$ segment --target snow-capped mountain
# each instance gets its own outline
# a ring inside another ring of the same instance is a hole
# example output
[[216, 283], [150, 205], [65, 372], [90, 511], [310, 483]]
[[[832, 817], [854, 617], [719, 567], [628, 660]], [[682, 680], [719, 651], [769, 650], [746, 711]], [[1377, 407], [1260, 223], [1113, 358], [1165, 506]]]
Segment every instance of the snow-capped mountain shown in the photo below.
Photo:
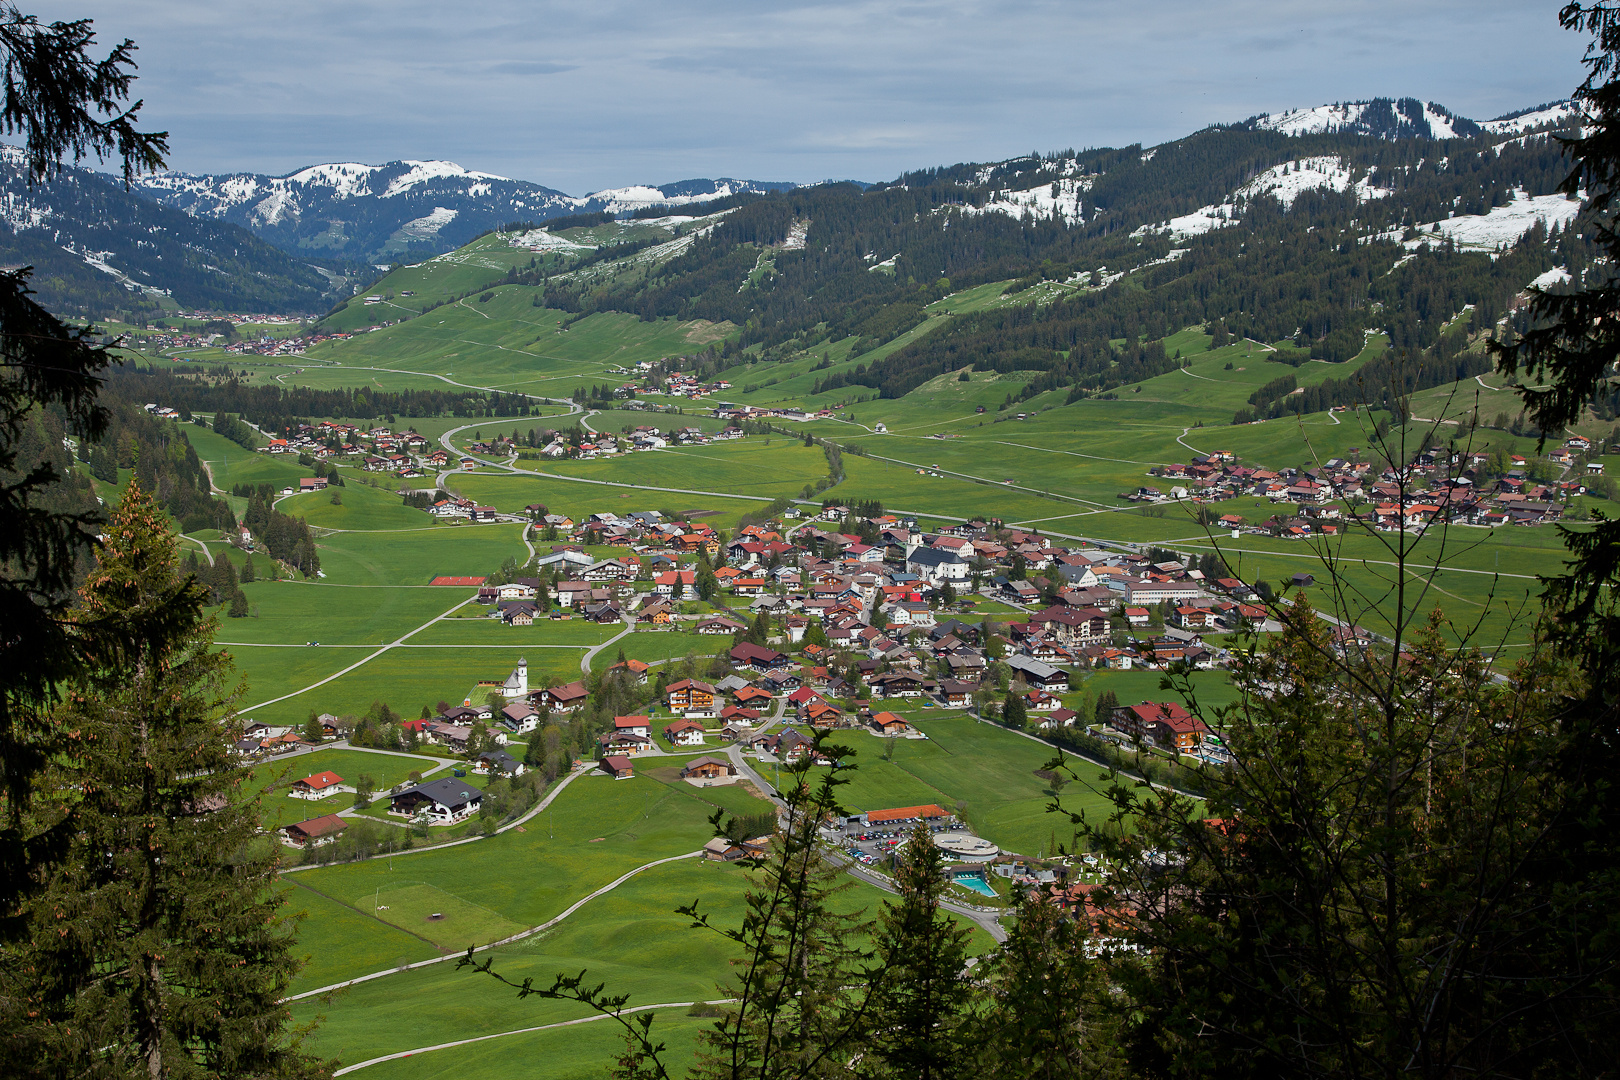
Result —
[[1388, 139], [1417, 138], [1447, 139], [1476, 137], [1482, 135], [1517, 135], [1566, 127], [1578, 121], [1581, 114], [1572, 101], [1548, 103], [1481, 123], [1458, 115], [1441, 105], [1411, 98], [1395, 99], [1381, 98], [1362, 102], [1340, 103], [1253, 117], [1238, 126], [1254, 130], [1271, 130], [1294, 136], [1325, 134], [1366, 135]]
[[541, 222], [558, 216], [601, 211], [618, 213], [658, 204], [688, 205], [740, 193], [784, 190], [795, 185], [730, 179], [685, 181], [672, 184], [611, 189], [578, 197], [525, 181], [469, 170], [453, 162], [404, 160], [378, 165], [335, 163], [312, 166], [278, 178], [257, 174], [203, 175], [168, 173], [141, 179], [138, 187], [148, 197], [193, 215], [239, 223], [288, 251], [318, 252], [360, 259], [377, 259], [413, 250], [430, 253], [452, 249], [486, 230], [513, 221]]
[[331, 302], [330, 285], [320, 272], [237, 226], [221, 221], [194, 218], [124, 190], [122, 184], [100, 172], [70, 167], [49, 182], [29, 184], [26, 155], [16, 146], [0, 145], [0, 264], [34, 266], [33, 286], [51, 309], [75, 314], [153, 308], [158, 294], [167, 294], [186, 307], [245, 311], [318, 312]]

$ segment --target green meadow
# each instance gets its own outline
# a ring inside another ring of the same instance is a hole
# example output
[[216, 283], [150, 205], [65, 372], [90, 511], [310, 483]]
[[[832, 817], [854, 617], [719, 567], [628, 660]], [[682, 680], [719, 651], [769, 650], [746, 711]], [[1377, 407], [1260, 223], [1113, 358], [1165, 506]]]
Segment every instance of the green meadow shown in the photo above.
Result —
[[[1311, 603], [1387, 633], [1395, 612], [1443, 611], [1451, 636], [1510, 651], [1528, 643], [1540, 575], [1557, 569], [1565, 551], [1554, 529], [1456, 527], [1407, 542], [1403, 572], [1394, 535], [1355, 533], [1310, 543], [1204, 529], [1184, 506], [1133, 506], [1122, 497], [1141, 486], [1170, 487], [1149, 470], [1218, 450], [1258, 468], [1309, 467], [1335, 457], [1375, 455], [1381, 414], [1358, 410], [1231, 424], [1258, 388], [1287, 373], [1305, 387], [1350, 377], [1387, 346], [1376, 334], [1345, 364], [1276, 362], [1275, 344], [1240, 341], [1216, 350], [1199, 326], [1169, 336], [1165, 347], [1182, 368], [1070, 404], [1066, 389], [1023, 398], [1036, 372], [950, 371], [895, 400], [858, 385], [813, 394], [817, 382], [879, 359], [967, 314], [1073, 294], [1066, 282], [1008, 294], [1009, 281], [982, 284], [932, 302], [921, 325], [857, 355], [857, 338], [810, 340], [784, 363], [758, 364], [756, 346], [728, 359], [731, 389], [703, 402], [648, 397], [657, 412], [610, 409], [584, 416], [565, 402], [579, 388], [630, 381], [625, 368], [718, 346], [736, 327], [601, 312], [582, 318], [544, 306], [544, 288], [503, 283], [511, 267], [567, 271], [565, 257], [516, 245], [497, 232], [447, 255], [389, 272], [325, 322], [351, 334], [291, 359], [195, 354], [248, 372], [250, 384], [398, 389], [494, 389], [533, 396], [534, 416], [397, 418], [393, 424], [463, 448], [478, 437], [533, 428], [722, 427], [708, 412], [719, 402], [835, 409], [834, 416], [739, 440], [588, 461], [518, 460], [448, 477], [449, 490], [510, 513], [536, 502], [579, 520], [597, 511], [665, 510], [728, 530], [775, 498], [797, 498], [829, 475], [826, 454], [803, 434], [842, 443], [843, 481], [812, 500], [876, 501], [929, 527], [989, 516], [1074, 544], [1161, 545], [1194, 555], [1217, 551], [1236, 575], [1281, 586], [1303, 570]], [[294, 1006], [319, 1052], [349, 1064], [392, 1053], [413, 1055], [367, 1067], [365, 1077], [599, 1077], [619, 1038], [610, 1022], [524, 1032], [585, 1017], [580, 1007], [529, 999], [447, 962], [416, 971], [393, 970], [531, 929], [639, 865], [695, 852], [711, 834], [711, 813], [755, 814], [765, 805], [740, 786], [698, 789], [679, 781], [675, 757], [649, 761], [634, 780], [581, 776], [523, 828], [455, 847], [301, 871], [285, 878], [305, 966], [295, 993], [384, 970], [388, 976]], [[482, 576], [527, 553], [522, 524], [445, 524], [402, 504], [395, 481], [346, 469], [344, 488], [283, 498], [278, 508], [308, 521], [325, 575], [309, 582], [260, 580], [245, 585], [251, 615], [222, 619], [219, 633], [245, 681], [244, 716], [297, 725], [311, 712], [360, 714], [380, 700], [406, 716], [474, 696], [526, 658], [533, 687], [576, 680], [586, 651], [623, 630], [571, 618], [512, 628], [483, 617], [468, 588], [428, 588], [436, 576]], [[840, 795], [855, 810], [938, 802], [1007, 850], [1036, 856], [1072, 842], [1072, 827], [1049, 806], [1106, 814], [1099, 767], [1079, 762], [1061, 790], [1039, 775], [1057, 754], [1051, 747], [951, 710], [904, 708], [927, 740], [882, 740], [860, 731], [843, 733], [858, 766]], [[517, 979], [584, 970], [640, 1004], [713, 998], [731, 957], [723, 941], [672, 912], [695, 897], [726, 926], [740, 919], [744, 871], [690, 859], [650, 868], [552, 927], [496, 952], [497, 968]], [[1519, 412], [1513, 390], [1488, 377], [1412, 395], [1410, 424], [1387, 435], [1406, 451], [1455, 439], [1460, 448], [1535, 454], [1534, 440], [1467, 423]], [[286, 783], [323, 768], [394, 784], [428, 760], [331, 749], [254, 768], [246, 787], [267, 827], [349, 807], [351, 794], [312, 804], [286, 798]], [[310, 472], [293, 459], [253, 453], [193, 424], [182, 426], [220, 488], [269, 483], [279, 492]], [[623, 655], [652, 663], [715, 655], [730, 638], [638, 629], [594, 656], [598, 672]], [[1094, 671], [1078, 681], [1068, 705], [1111, 691], [1124, 703], [1169, 698], [1156, 671]], [[567, 234], [581, 246], [672, 234], [667, 226], [618, 222]], [[679, 1061], [704, 1022], [675, 1008], [658, 1020]], [[1258, 525], [1289, 507], [1247, 497], [1212, 507]], [[1221, 671], [1195, 675], [1199, 703], [1220, 706], [1236, 693]], [[654, 273], [650, 257], [576, 271], [579, 276]], [[186, 541], [240, 567], [244, 556], [209, 531]], [[857, 885], [841, 903], [872, 906], [881, 894]], [[987, 601], [974, 614], [1017, 618], [1011, 606]], [[424, 1049], [459, 1039], [485, 1039], [451, 1049]]]

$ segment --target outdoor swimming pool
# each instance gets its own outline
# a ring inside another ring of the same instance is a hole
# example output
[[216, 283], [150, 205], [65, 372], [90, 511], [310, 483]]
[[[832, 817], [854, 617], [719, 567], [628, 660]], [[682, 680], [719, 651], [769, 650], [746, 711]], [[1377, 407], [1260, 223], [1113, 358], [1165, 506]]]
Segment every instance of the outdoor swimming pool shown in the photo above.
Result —
[[984, 879], [978, 876], [963, 876], [955, 879], [954, 883], [991, 898], [997, 895]]

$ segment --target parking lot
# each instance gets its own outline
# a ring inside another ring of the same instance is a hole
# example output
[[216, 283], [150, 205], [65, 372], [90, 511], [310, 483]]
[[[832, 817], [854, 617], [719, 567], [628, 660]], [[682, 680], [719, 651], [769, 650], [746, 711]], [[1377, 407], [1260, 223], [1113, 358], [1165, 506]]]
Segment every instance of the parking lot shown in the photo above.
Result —
[[[824, 835], [850, 856], [867, 865], [879, 865], [887, 862], [889, 856], [913, 831], [916, 823], [885, 823], [877, 826], [848, 825], [824, 829]], [[958, 827], [949, 820], [943, 818], [939, 823], [931, 824], [930, 831], [934, 833], [957, 831]]]

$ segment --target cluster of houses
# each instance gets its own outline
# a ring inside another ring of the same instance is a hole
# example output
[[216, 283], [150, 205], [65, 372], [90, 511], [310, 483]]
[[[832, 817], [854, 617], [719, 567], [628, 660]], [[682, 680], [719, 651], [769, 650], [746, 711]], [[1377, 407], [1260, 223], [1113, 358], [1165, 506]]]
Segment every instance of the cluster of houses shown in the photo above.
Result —
[[[1381, 531], [1421, 531], [1437, 522], [1487, 526], [1552, 524], [1561, 518], [1568, 500], [1585, 493], [1585, 478], [1603, 473], [1602, 462], [1590, 462], [1576, 475], [1542, 484], [1529, 479], [1532, 461], [1515, 454], [1505, 475], [1493, 479], [1485, 472], [1492, 455], [1482, 452], [1463, 453], [1441, 445], [1420, 451], [1406, 466], [1376, 465], [1360, 458], [1353, 447], [1346, 458], [1332, 458], [1318, 468], [1273, 470], [1237, 464], [1234, 454], [1222, 451], [1196, 456], [1188, 463], [1155, 467], [1149, 475], [1173, 483], [1167, 490], [1144, 486], [1126, 496], [1131, 501], [1158, 502], [1177, 500], [1216, 501], [1248, 496], [1291, 505], [1291, 509], [1255, 526], [1234, 514], [1219, 519], [1222, 528], [1244, 528], [1290, 539], [1336, 534], [1352, 519]], [[1571, 436], [1544, 458], [1551, 465], [1567, 472], [1593, 445], [1585, 436]]]
[[[672, 427], [663, 429], [648, 425], [637, 425], [627, 433], [617, 434], [609, 432], [587, 433], [582, 436], [558, 434], [539, 451], [546, 458], [594, 459], [643, 451], [660, 450], [672, 445], [691, 446], [741, 439], [744, 435], [742, 429], [732, 426], [715, 433], [708, 433], [695, 426]], [[476, 445], [470, 447], [474, 452], [495, 453], [495, 449], [481, 449]]]

